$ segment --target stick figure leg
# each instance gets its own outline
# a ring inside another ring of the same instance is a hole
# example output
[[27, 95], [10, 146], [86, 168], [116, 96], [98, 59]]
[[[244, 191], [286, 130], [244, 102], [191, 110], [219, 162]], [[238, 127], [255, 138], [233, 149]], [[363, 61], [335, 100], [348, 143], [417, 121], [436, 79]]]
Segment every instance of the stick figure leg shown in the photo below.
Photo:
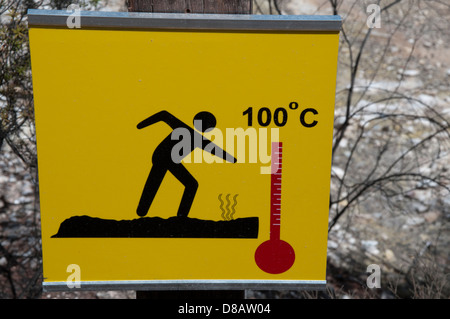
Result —
[[178, 211], [177, 216], [180, 217], [187, 217], [192, 205], [195, 196], [198, 188], [198, 182], [188, 171], [182, 164], [174, 164], [169, 166], [168, 170], [185, 186], [185, 188]]
[[167, 171], [167, 167], [163, 166], [164, 165], [153, 164], [142, 193], [137, 209], [137, 214], [140, 216], [144, 216], [147, 214], [150, 207], [155, 197], [158, 190]]

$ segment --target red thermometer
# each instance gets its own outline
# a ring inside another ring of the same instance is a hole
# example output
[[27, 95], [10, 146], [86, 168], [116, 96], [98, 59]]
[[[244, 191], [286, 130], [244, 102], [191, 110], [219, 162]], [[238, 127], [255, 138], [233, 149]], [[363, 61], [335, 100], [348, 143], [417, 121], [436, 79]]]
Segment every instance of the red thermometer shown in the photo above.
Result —
[[295, 252], [291, 245], [280, 239], [281, 207], [282, 154], [282, 142], [272, 142], [271, 169], [271, 191], [270, 214], [270, 239], [262, 243], [257, 249], [255, 253], [255, 261], [259, 268], [265, 272], [273, 274], [277, 274], [282, 273], [290, 269], [294, 262], [295, 258]]

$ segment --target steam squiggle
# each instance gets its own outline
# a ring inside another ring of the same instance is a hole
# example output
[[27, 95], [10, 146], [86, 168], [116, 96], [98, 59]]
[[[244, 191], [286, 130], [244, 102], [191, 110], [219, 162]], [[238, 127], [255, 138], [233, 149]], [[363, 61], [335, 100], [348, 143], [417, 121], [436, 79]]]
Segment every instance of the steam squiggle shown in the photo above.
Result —
[[235, 213], [235, 207], [237, 204], [236, 197], [237, 199], [238, 194], [236, 194], [233, 196], [233, 200], [234, 202], [231, 208], [232, 212], [230, 216], [230, 219], [234, 219], [233, 217]]
[[229, 216], [230, 214], [230, 207], [229, 209], [230, 203], [230, 199], [229, 201], [230, 194], [227, 194], [226, 197], [227, 204], [226, 205], [227, 214], [226, 215], [226, 220], [230, 220]]
[[223, 220], [224, 219], [225, 221], [225, 213], [226, 213], [224, 209], [223, 208], [224, 203], [221, 198], [222, 194], [219, 194], [218, 198], [221, 204], [220, 203], [220, 208], [222, 212], [221, 216]]

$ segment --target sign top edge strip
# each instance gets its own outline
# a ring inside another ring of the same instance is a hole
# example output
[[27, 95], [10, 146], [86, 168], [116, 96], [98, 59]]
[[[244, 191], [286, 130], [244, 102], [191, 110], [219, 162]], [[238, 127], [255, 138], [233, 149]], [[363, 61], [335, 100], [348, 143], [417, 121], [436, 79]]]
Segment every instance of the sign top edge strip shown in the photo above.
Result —
[[342, 19], [339, 15], [261, 15], [227, 14], [196, 14], [129, 12], [86, 11], [46, 10], [28, 9], [28, 23], [29, 27], [37, 26], [44, 27], [67, 27], [67, 22], [68, 18], [79, 14], [81, 27], [94, 28], [145, 29], [181, 29], [204, 30], [239, 30], [272, 31], [341, 31]]

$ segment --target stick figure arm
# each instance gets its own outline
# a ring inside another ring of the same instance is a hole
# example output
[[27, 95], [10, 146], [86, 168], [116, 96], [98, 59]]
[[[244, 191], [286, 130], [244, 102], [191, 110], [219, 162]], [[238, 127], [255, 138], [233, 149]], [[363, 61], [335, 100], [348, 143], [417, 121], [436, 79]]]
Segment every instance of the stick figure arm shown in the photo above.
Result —
[[179, 127], [184, 127], [187, 125], [181, 121], [177, 118], [167, 111], [164, 110], [154, 114], [146, 119], [137, 124], [137, 128], [140, 129], [144, 128], [148, 126], [156, 123], [160, 121], [162, 121], [169, 125], [172, 129], [175, 129]]
[[217, 145], [208, 139], [204, 138], [202, 148], [213, 155], [217, 156], [228, 162], [232, 163], [236, 163], [237, 159], [233, 156], [225, 151]]

